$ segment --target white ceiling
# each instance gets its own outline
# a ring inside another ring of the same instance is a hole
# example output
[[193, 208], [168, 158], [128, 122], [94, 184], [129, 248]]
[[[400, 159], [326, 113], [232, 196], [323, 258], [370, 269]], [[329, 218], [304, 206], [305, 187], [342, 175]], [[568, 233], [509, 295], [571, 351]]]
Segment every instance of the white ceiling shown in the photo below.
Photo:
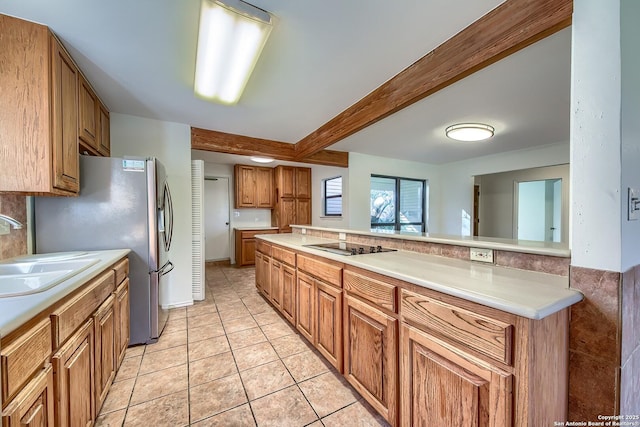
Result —
[[[193, 95], [193, 76], [200, 0], [1, 0], [0, 12], [46, 24], [58, 35], [111, 111], [185, 124], [225, 132], [295, 143], [502, 2], [498, 0], [404, 0], [393, 2], [378, 0], [327, 0], [320, 2], [293, 0], [252, 0], [253, 4], [275, 15], [275, 27], [238, 106], [224, 106], [203, 101]], [[328, 148], [434, 163], [443, 163], [498, 152], [569, 140], [570, 29], [567, 29], [479, 72]], [[473, 146], [453, 143], [442, 135], [446, 126], [463, 120], [482, 121], [496, 126], [497, 134], [489, 143]]]

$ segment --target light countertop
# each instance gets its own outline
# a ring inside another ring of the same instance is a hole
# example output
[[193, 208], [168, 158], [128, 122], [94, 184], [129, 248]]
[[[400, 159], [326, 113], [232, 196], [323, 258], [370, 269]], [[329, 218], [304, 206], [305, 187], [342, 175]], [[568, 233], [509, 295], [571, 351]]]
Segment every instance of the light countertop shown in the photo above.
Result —
[[482, 248], [560, 257], [570, 257], [571, 253], [567, 245], [562, 243], [537, 241], [517, 240], [500, 238], [469, 236], [460, 236], [432, 233], [421, 233], [400, 231], [384, 232], [377, 232], [357, 230], [337, 229], [299, 225], [291, 225], [292, 228], [301, 229], [317, 230], [329, 232], [361, 235], [382, 238], [409, 240], [463, 246], [467, 247]]
[[278, 228], [279, 227], [262, 226], [259, 226], [255, 227], [236, 227], [233, 229], [240, 231], [250, 231], [269, 230], [277, 230]]
[[540, 319], [561, 310], [582, 300], [584, 296], [579, 292], [569, 288], [568, 278], [550, 274], [514, 269], [481, 263], [407, 251], [401, 251], [351, 256], [345, 256], [306, 247], [304, 245], [333, 242], [337, 241], [294, 233], [258, 236], [262, 240], [330, 259], [415, 284], [427, 288], [531, 319]]
[[[90, 258], [99, 260], [96, 264], [45, 291], [26, 295], [7, 297], [0, 298], [0, 337], [5, 336], [36, 315], [57, 301], [71, 293], [90, 280], [97, 276], [108, 267], [129, 253], [130, 249], [120, 250], [88, 251], [86, 255], [73, 259], [77, 260]], [[12, 261], [9, 259], [2, 262]]]

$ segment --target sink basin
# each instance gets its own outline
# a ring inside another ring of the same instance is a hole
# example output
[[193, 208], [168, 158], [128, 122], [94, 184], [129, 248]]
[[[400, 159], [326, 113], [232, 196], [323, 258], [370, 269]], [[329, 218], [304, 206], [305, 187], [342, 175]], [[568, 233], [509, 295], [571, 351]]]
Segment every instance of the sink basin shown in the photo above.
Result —
[[0, 298], [7, 297], [31, 294], [44, 291], [68, 279], [98, 263], [100, 259], [79, 259], [63, 261], [46, 261], [42, 260], [38, 261], [28, 261], [23, 258], [19, 261], [7, 263], [0, 263]]
[[43, 254], [37, 254], [22, 256], [19, 258], [12, 260], [12, 263], [39, 262], [59, 261], [73, 259], [84, 256], [88, 254], [88, 252], [73, 251], [71, 252], [59, 252]]

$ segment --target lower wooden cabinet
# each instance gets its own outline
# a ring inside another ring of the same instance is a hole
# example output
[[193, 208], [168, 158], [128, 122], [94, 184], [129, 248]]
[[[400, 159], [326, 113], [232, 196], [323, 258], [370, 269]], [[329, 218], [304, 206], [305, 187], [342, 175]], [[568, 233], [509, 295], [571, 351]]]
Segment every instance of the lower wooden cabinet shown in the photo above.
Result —
[[282, 308], [282, 293], [283, 293], [281, 277], [282, 273], [282, 263], [272, 258], [271, 260], [270, 277], [271, 286], [270, 291], [270, 295], [272, 303], [280, 312]]
[[127, 278], [117, 287], [115, 294], [115, 337], [116, 359], [116, 370], [118, 369], [124, 359], [125, 353], [130, 341], [130, 306], [129, 279]]
[[55, 417], [57, 426], [92, 426], [96, 415], [94, 390], [95, 385], [94, 374], [94, 325], [93, 320], [89, 319], [58, 351], [52, 358], [55, 382]]
[[115, 326], [116, 328], [114, 305], [115, 298], [113, 294], [99, 307], [93, 317], [95, 329], [95, 391], [96, 413], [98, 413], [103, 404], [112, 382], [115, 376], [116, 369], [115, 354]]
[[351, 296], [344, 294], [344, 374], [348, 382], [391, 424], [396, 425], [398, 415], [397, 411], [398, 345], [398, 320], [382, 311]]
[[512, 375], [471, 356], [413, 327], [403, 324], [401, 328], [402, 341], [400, 350], [403, 355], [401, 367], [401, 382], [402, 386], [401, 405], [401, 425], [406, 427], [427, 425], [480, 427], [488, 426], [503, 427], [512, 426], [513, 396], [513, 379]]
[[296, 308], [295, 310], [296, 302], [295, 296], [296, 294], [296, 273], [295, 268], [282, 263], [281, 278], [280, 280], [282, 289], [282, 303], [280, 311], [287, 320], [293, 325], [295, 325]]
[[314, 343], [315, 335], [315, 320], [314, 297], [314, 279], [308, 275], [298, 271], [296, 281], [296, 328], [309, 342]]
[[319, 280], [315, 280], [315, 299], [314, 303], [315, 311], [314, 315], [316, 328], [314, 344], [318, 350], [339, 372], [343, 372], [342, 343], [342, 290], [334, 287]]
[[260, 291], [267, 299], [271, 299], [271, 281], [270, 277], [271, 271], [271, 257], [264, 254], [260, 254], [259, 262], [260, 266], [256, 265], [256, 275], [260, 277]]
[[54, 427], [54, 396], [53, 389], [54, 385], [53, 376], [53, 370], [50, 364], [49, 364], [29, 382], [2, 412], [2, 427]]

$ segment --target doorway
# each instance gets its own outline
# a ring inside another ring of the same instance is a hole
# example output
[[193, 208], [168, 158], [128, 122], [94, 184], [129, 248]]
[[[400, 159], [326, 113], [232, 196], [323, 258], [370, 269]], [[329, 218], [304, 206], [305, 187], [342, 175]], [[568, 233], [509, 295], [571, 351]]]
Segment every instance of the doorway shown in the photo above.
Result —
[[205, 253], [205, 261], [211, 261], [230, 260], [229, 210], [229, 177], [205, 177], [204, 192]]
[[514, 233], [518, 240], [526, 240], [552, 242], [560, 242], [562, 234], [562, 179], [547, 179], [534, 181], [516, 182], [514, 189], [515, 210]]

